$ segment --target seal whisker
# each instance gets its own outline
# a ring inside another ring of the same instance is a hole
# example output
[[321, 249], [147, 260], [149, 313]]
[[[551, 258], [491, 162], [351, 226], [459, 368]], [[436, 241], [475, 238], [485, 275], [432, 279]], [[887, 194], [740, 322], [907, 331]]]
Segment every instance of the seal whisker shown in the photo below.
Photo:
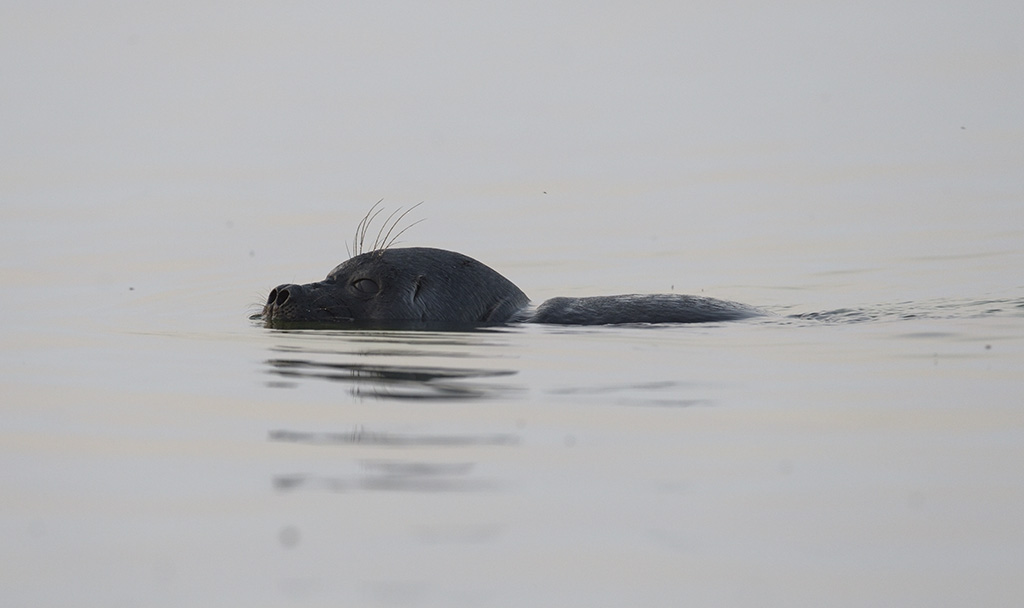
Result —
[[[371, 224], [383, 210], [383, 208], [375, 210], [372, 214], [368, 213], [362, 228], [362, 232], [360, 236], [360, 246], [359, 253], [363, 253], [366, 234]], [[374, 208], [382, 203], [383, 199], [380, 199], [374, 206]]]
[[412, 223], [408, 226], [399, 231], [391, 240], [384, 244], [384, 245], [381, 249], [382, 252], [391, 247], [395, 242], [404, 232], [418, 224], [426, 221], [426, 218], [423, 218]]
[[370, 224], [382, 210], [376, 208], [382, 203], [383, 198], [375, 203], [357, 225], [355, 236], [353, 243], [354, 256], [363, 253], [363, 247], [367, 230]]
[[[377, 251], [380, 247], [381, 241], [381, 237], [384, 231], [388, 227], [395, 215], [401, 211], [403, 207], [399, 207], [391, 212], [382, 224], [376, 237], [371, 251]], [[397, 223], [405, 214], [403, 213], [391, 226], [388, 230], [388, 235], [390, 232]]]
[[[383, 252], [393, 245], [397, 238], [405, 231], [411, 228], [424, 220], [418, 220], [399, 230], [392, 239], [391, 233], [402, 219], [408, 215], [412, 211], [423, 204], [423, 200], [408, 209], [394, 220], [384, 237], [384, 242], [380, 244], [380, 251]], [[374, 242], [374, 251], [377, 251], [377, 242]], [[396, 213], [401, 210], [400, 206], [395, 212]], [[388, 219], [391, 219], [389, 215]]]

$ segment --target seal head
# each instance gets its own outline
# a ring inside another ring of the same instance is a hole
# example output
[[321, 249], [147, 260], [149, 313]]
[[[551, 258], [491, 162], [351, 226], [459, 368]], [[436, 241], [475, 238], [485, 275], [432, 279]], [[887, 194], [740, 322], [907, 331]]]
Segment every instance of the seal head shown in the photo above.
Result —
[[459, 253], [431, 248], [397, 248], [377, 250], [355, 256], [334, 268], [323, 281], [302, 285], [281, 285], [271, 290], [261, 316], [268, 325], [356, 323], [374, 325], [473, 325], [505, 323], [528, 304], [529, 298], [510, 281], [483, 263]]

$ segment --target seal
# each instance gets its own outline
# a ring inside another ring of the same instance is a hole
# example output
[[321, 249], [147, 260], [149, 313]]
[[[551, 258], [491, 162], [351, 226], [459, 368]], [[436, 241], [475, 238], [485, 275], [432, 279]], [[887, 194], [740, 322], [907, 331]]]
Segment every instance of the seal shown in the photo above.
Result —
[[270, 292], [261, 317], [268, 322], [399, 324], [411, 322], [438, 324], [500, 324], [508, 321], [529, 303], [528, 297], [510, 281], [489, 267], [467, 256], [455, 252], [429, 248], [399, 248], [376, 250], [353, 257], [334, 268], [323, 281], [302, 285], [280, 285]]
[[259, 317], [269, 327], [306, 326], [416, 327], [433, 328], [474, 326], [524, 322], [572, 325], [695, 323], [737, 320], [766, 314], [757, 308], [734, 302], [699, 296], [672, 294], [633, 294], [576, 298], [558, 297], [547, 300], [534, 309], [529, 306], [529, 298], [514, 283], [483, 263], [457, 252], [431, 248], [390, 248], [385, 246], [352, 257], [334, 268], [324, 280], [303, 285], [285, 284], [272, 289]]

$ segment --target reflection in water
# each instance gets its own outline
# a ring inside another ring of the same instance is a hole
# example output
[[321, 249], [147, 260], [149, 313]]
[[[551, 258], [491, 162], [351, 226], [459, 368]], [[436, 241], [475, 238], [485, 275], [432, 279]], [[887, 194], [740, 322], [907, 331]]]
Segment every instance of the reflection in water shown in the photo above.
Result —
[[[516, 371], [505, 369], [470, 368], [446, 365], [446, 361], [470, 359], [484, 361], [507, 356], [498, 348], [506, 344], [489, 339], [502, 334], [496, 331], [438, 333], [434, 332], [371, 332], [308, 331], [304, 332], [277, 332], [282, 337], [293, 341], [289, 344], [278, 345], [270, 349], [277, 355], [266, 360], [267, 372], [279, 378], [267, 384], [272, 387], [293, 387], [297, 381], [305, 379], [325, 380], [353, 384], [353, 394], [387, 399], [452, 400], [481, 399], [504, 397], [518, 389], [509, 385], [464, 381], [472, 379], [491, 378], [514, 375]], [[426, 358], [440, 365], [409, 365], [409, 360]]]
[[501, 396], [514, 390], [512, 386], [475, 384], [469, 385], [454, 381], [475, 378], [509, 376], [517, 372], [509, 370], [489, 370], [481, 369], [325, 362], [301, 359], [270, 359], [265, 362], [271, 367], [270, 373], [286, 378], [304, 378], [357, 383], [355, 394], [394, 399], [452, 400], [459, 399], [480, 399]]
[[[325, 380], [350, 384], [352, 394], [384, 399], [448, 401], [478, 400], [502, 397], [522, 389], [507, 385], [480, 382], [480, 379], [512, 376], [515, 370], [474, 368], [446, 365], [452, 359], [482, 361], [506, 356], [492, 347], [504, 345], [483, 339], [496, 333], [376, 332], [347, 332], [297, 333], [280, 332], [291, 343], [271, 348], [275, 355], [265, 361], [266, 372], [279, 379], [270, 386], [293, 386], [302, 380]], [[271, 480], [274, 490], [281, 493], [300, 491], [323, 491], [337, 493], [363, 491], [436, 492], [446, 493], [490, 490], [498, 486], [497, 482], [475, 472], [476, 463], [466, 459], [454, 462], [421, 460], [417, 457], [401, 459], [356, 459], [359, 473], [346, 475], [300, 472], [275, 475]], [[359, 448], [360, 455], [367, 449], [383, 448], [392, 453], [406, 449], [439, 450], [450, 456], [452, 448], [460, 449], [495, 446], [516, 446], [521, 442], [517, 435], [504, 433], [478, 434], [461, 432], [407, 433], [371, 430], [358, 426], [347, 432], [310, 432], [281, 429], [269, 430], [268, 438], [271, 442]], [[428, 358], [430, 365], [409, 365]]]
[[483, 434], [479, 435], [463, 434], [432, 435], [424, 434], [409, 434], [369, 431], [360, 426], [348, 433], [308, 432], [281, 430], [274, 430], [269, 433], [269, 440], [274, 441], [321, 445], [370, 445], [392, 447], [456, 447], [479, 446], [497, 446], [518, 445], [519, 437], [511, 434]]
[[683, 383], [672, 381], [630, 383], [618, 385], [613, 384], [578, 387], [567, 387], [550, 389], [549, 393], [555, 395], [598, 395], [605, 397], [615, 394], [620, 396], [613, 401], [616, 405], [634, 406], [687, 407], [712, 406], [716, 404], [715, 400], [707, 398], [675, 397], [651, 397], [652, 394], [664, 392], [673, 395], [678, 393], [678, 389], [685, 387], [693, 389], [698, 388], [690, 383]]
[[273, 487], [280, 492], [303, 490], [318, 490], [334, 492], [375, 491], [453, 492], [468, 491], [482, 491], [497, 487], [494, 481], [469, 475], [475, 464], [469, 463], [381, 462], [377, 463], [363, 462], [362, 466], [367, 474], [347, 478], [343, 477], [321, 476], [300, 473], [275, 476], [273, 480]]
[[[356, 461], [363, 474], [349, 477], [295, 473], [275, 476], [272, 480], [273, 488], [280, 492], [303, 490], [316, 490], [333, 492], [374, 491], [404, 491], [437, 492], [478, 491], [492, 489], [498, 485], [495, 481], [473, 475], [475, 463], [466, 461], [458, 462], [429, 462], [417, 460], [392, 460], [370, 459]], [[487, 446], [511, 446], [519, 444], [519, 437], [511, 434], [410, 434], [370, 431], [358, 427], [349, 433], [311, 432], [276, 430], [269, 432], [270, 441], [319, 445], [348, 446], [352, 445], [400, 448], [437, 448]]]

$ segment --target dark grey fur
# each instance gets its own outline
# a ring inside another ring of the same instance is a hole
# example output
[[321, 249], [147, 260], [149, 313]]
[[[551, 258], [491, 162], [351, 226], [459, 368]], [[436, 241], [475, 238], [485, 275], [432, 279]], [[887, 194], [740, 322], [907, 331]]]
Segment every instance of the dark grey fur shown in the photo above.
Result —
[[530, 322], [573, 325], [622, 324], [637, 323], [691, 323], [736, 320], [764, 314], [751, 307], [733, 302], [704, 297], [678, 294], [628, 294], [579, 298], [557, 297], [545, 301], [526, 320]]
[[697, 296], [670, 294], [604, 296], [583, 298], [551, 298], [532, 311], [528, 306], [530, 300], [518, 287], [488, 266], [460, 253], [432, 248], [385, 248], [354, 256], [333, 269], [323, 281], [302, 285], [281, 285], [271, 291], [260, 317], [272, 326], [299, 324], [332, 325], [345, 324], [403, 326], [461, 326], [526, 322], [573, 325], [652, 323], [692, 323], [735, 320], [765, 314], [755, 308], [738, 303]]

